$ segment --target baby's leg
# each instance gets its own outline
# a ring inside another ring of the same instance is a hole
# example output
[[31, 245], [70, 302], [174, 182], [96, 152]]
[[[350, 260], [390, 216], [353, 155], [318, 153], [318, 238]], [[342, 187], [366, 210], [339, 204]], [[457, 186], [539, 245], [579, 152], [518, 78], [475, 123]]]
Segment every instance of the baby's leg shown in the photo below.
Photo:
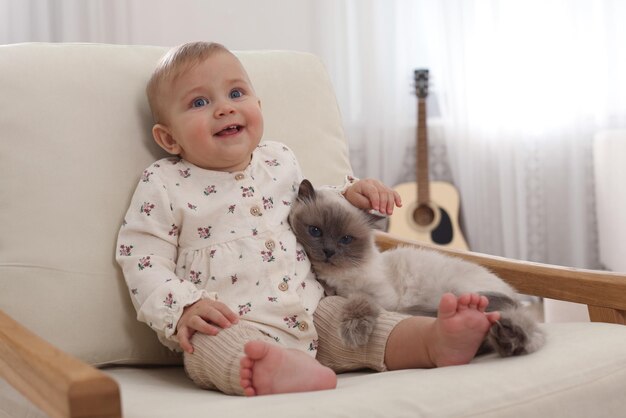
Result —
[[422, 368], [466, 364], [473, 359], [491, 326], [500, 317], [498, 312], [485, 313], [488, 302], [486, 297], [475, 294], [467, 294], [457, 297], [451, 294], [445, 294], [440, 301], [437, 318], [412, 317], [400, 322], [390, 335], [387, 344], [385, 359], [386, 364], [389, 369]]
[[337, 379], [335, 373], [304, 352], [294, 349], [287, 349], [265, 341], [253, 341], [246, 344], [244, 348], [246, 356], [241, 359], [240, 366], [241, 385], [245, 395], [250, 396], [270, 394], [299, 392], [332, 389], [336, 387]]
[[184, 363], [187, 374], [194, 382], [198, 386], [205, 389], [217, 390], [230, 395], [243, 395], [244, 391], [240, 383], [240, 360], [244, 355], [244, 344], [254, 340], [274, 341], [255, 328], [241, 321], [229, 328], [221, 330], [217, 335], [211, 336], [199, 333], [194, 334], [191, 341], [195, 350], [192, 354], [184, 353]]
[[500, 316], [497, 312], [485, 313], [487, 298], [472, 294], [464, 295], [457, 299], [453, 294], [447, 294], [442, 297], [438, 311], [438, 318], [413, 316], [381, 310], [367, 344], [356, 348], [347, 347], [339, 334], [340, 322], [340, 314], [348, 300], [338, 296], [327, 297], [321, 300], [315, 312], [315, 325], [319, 335], [319, 345], [317, 357], [320, 363], [331, 368], [337, 373], [367, 368], [379, 371], [414, 368], [429, 368], [447, 365], [467, 363], [474, 357], [490, 327]]
[[319, 342], [317, 354], [317, 360], [322, 364], [329, 367], [337, 373], [363, 369], [370, 369], [378, 371], [388, 370], [385, 364], [385, 348], [390, 334], [400, 322], [410, 317], [408, 315], [381, 310], [374, 323], [374, 327], [365, 345], [355, 347], [347, 346], [340, 333], [342, 314], [350, 300], [339, 296], [329, 296], [321, 300], [314, 314], [314, 322], [319, 338]]

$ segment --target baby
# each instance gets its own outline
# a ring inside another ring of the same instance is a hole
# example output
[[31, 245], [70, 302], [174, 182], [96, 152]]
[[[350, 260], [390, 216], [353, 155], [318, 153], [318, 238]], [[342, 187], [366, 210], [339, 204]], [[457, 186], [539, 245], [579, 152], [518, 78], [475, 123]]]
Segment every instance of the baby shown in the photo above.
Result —
[[[445, 296], [441, 301], [438, 319], [415, 317], [383, 312], [367, 346], [356, 350], [344, 347], [338, 335], [337, 314], [346, 300], [338, 297], [323, 298], [323, 288], [316, 280], [306, 256], [287, 223], [288, 213], [303, 177], [293, 152], [281, 143], [260, 140], [264, 131], [261, 104], [241, 63], [230, 51], [216, 43], [194, 42], [174, 48], [160, 61], [148, 84], [147, 94], [155, 122], [152, 132], [156, 143], [174, 157], [159, 160], [143, 171], [119, 234], [117, 260], [122, 268], [139, 320], [148, 324], [167, 347], [184, 351], [185, 371], [198, 386], [230, 394], [255, 395], [329, 389], [336, 387], [336, 372], [366, 368], [381, 370], [469, 363], [498, 313], [484, 313], [488, 300], [477, 295]], [[401, 205], [399, 195], [375, 179], [355, 180], [347, 175], [345, 184], [334, 188], [355, 206], [391, 214], [395, 205]]]

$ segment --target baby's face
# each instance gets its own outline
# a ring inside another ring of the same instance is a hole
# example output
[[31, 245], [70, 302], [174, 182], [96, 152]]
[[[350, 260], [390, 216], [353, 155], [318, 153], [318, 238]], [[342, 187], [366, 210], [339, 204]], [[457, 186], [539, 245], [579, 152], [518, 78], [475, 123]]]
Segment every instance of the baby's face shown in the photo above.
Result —
[[181, 73], [169, 87], [164, 89], [164, 99], [167, 122], [165, 126], [177, 146], [167, 151], [179, 155], [188, 161], [200, 167], [213, 170], [233, 172], [245, 169], [250, 161], [252, 152], [260, 142], [263, 132], [263, 120], [259, 100], [254, 91], [243, 66], [235, 56], [226, 52], [218, 52], [202, 62]]

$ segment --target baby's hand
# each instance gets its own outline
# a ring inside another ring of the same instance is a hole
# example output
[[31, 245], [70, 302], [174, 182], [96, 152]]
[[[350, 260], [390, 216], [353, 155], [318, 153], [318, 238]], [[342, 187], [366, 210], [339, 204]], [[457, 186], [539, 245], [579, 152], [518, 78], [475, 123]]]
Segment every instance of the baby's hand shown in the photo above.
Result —
[[344, 197], [352, 204], [356, 207], [363, 209], [373, 209], [383, 214], [391, 215], [393, 213], [394, 205], [402, 206], [401, 198], [399, 194], [379, 181], [374, 179], [362, 179], [349, 187], [344, 193]]
[[238, 322], [238, 316], [223, 303], [209, 299], [201, 299], [191, 305], [185, 307], [177, 325], [177, 334], [179, 343], [182, 349], [191, 354], [193, 351], [193, 347], [190, 342], [191, 337], [197, 332], [199, 332], [210, 335], [216, 335], [222, 329], [227, 328]]

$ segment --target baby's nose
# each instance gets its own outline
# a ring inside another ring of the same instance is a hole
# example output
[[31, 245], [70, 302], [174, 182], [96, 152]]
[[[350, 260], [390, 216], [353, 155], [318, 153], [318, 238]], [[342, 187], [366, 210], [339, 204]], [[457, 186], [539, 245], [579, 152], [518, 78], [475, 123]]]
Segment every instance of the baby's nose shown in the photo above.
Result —
[[235, 112], [235, 108], [230, 103], [226, 102], [222, 102], [217, 104], [215, 112], [216, 117], [220, 117], [225, 115], [234, 113]]

